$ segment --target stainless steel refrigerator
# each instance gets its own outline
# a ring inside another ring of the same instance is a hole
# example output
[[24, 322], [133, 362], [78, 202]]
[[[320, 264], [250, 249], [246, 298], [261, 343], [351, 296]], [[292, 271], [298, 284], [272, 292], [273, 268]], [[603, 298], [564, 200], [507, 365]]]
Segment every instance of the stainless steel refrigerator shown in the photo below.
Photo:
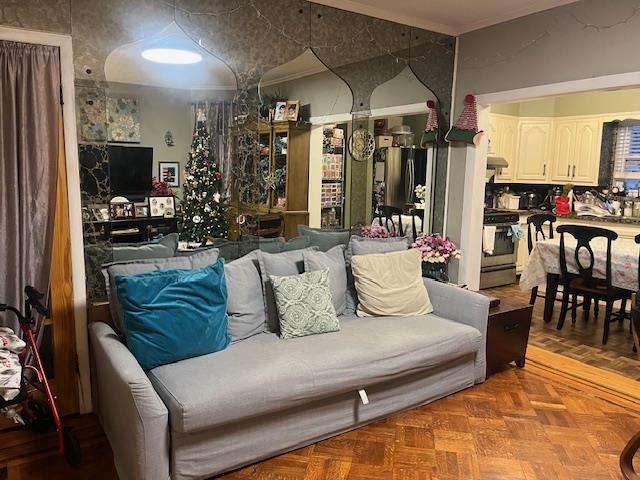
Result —
[[425, 224], [429, 225], [432, 217], [433, 167], [433, 154], [432, 149], [393, 147], [384, 148], [383, 155], [378, 156], [375, 166], [374, 187], [380, 194], [376, 203], [406, 209], [408, 205], [418, 203], [414, 190], [417, 185], [425, 185], [427, 189], [426, 199]]

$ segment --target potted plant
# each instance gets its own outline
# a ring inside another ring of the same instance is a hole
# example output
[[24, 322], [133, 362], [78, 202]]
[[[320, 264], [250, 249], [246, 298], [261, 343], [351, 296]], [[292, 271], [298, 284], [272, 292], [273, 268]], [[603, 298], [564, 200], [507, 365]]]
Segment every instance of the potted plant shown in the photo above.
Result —
[[418, 236], [410, 247], [421, 250], [422, 257], [422, 265], [423, 277], [431, 278], [443, 282], [448, 282], [448, 263], [453, 258], [460, 258], [461, 252], [452, 241], [438, 234], [427, 234], [423, 233]]

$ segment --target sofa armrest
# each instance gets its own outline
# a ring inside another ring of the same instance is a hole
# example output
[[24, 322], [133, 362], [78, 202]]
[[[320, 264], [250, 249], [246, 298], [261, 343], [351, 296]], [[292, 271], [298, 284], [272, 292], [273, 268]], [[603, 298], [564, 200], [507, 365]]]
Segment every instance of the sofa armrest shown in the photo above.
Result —
[[489, 305], [489, 300], [486, 296], [444, 283], [425, 278], [424, 282], [434, 309], [433, 313], [443, 318], [474, 327], [482, 334], [482, 347], [476, 356], [475, 369], [476, 383], [484, 382], [486, 375], [486, 342]]
[[94, 368], [94, 388], [97, 388], [98, 404], [98, 413], [114, 454], [114, 459], [119, 478], [127, 480], [157, 479], [166, 480], [170, 476], [169, 427], [168, 411], [152, 386], [148, 378], [136, 360], [109, 325], [101, 322], [94, 322], [89, 326]]

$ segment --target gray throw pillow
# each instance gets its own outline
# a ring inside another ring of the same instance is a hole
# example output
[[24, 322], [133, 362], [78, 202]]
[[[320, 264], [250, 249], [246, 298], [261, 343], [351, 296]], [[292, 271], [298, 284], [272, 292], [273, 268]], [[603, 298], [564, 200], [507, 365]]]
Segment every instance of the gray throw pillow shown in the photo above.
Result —
[[317, 250], [317, 247], [310, 247], [303, 250], [298, 250], [273, 254], [260, 251], [258, 254], [258, 258], [263, 286], [264, 298], [264, 307], [266, 316], [265, 331], [276, 333], [279, 331], [279, 326], [277, 309], [274, 294], [270, 280], [270, 276], [285, 276], [296, 275], [304, 272], [304, 265], [303, 252], [311, 250]]
[[350, 230], [346, 229], [338, 230], [334, 230], [311, 228], [305, 225], [298, 225], [298, 235], [310, 238], [309, 239], [309, 246], [318, 246], [319, 250], [325, 252], [338, 245], [347, 245], [350, 238]]
[[245, 256], [229, 263], [225, 264], [225, 271], [228, 299], [227, 303], [228, 325], [228, 332], [232, 338], [232, 342], [242, 340], [263, 332], [266, 320], [263, 300], [262, 285], [257, 258], [257, 252], [252, 252]]
[[213, 248], [188, 256], [154, 259], [146, 259], [134, 261], [114, 263], [104, 265], [102, 271], [105, 281], [109, 300], [113, 326], [119, 331], [123, 331], [123, 321], [121, 307], [118, 300], [115, 278], [118, 275], [134, 275], [148, 272], [156, 270], [177, 269], [192, 269], [203, 268], [214, 264], [219, 259], [219, 253], [217, 249]]
[[331, 299], [329, 284], [329, 268], [320, 271], [303, 273], [298, 275], [288, 276], [271, 276], [270, 279], [273, 286], [279, 317], [280, 331], [280, 338], [293, 338], [316, 334], [339, 331], [339, 323]]
[[307, 251], [303, 253], [305, 272], [318, 271], [329, 268], [329, 285], [331, 293], [333, 305], [337, 315], [341, 315], [345, 312], [346, 306], [347, 276], [344, 254], [345, 246], [339, 245], [326, 252]]
[[112, 249], [113, 261], [115, 262], [145, 259], [170, 258], [175, 256], [178, 246], [178, 234], [173, 233], [163, 237], [158, 240], [147, 242], [135, 243], [113, 244]]
[[282, 251], [290, 251], [303, 249], [310, 246], [310, 241], [309, 237], [300, 236], [291, 239], [285, 243], [284, 243]]

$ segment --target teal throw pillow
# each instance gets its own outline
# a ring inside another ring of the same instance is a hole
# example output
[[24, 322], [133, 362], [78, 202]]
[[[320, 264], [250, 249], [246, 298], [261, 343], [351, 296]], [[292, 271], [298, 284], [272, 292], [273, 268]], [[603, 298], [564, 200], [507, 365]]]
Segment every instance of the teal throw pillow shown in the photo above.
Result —
[[227, 290], [224, 271], [224, 260], [219, 260], [214, 264], [205, 268], [189, 270], [163, 270], [128, 276], [120, 275], [115, 277], [118, 298], [122, 308], [124, 329], [128, 347], [144, 370], [185, 359], [224, 350], [229, 344], [227, 308]]
[[288, 276], [270, 276], [276, 301], [280, 327], [280, 338], [291, 338], [323, 333], [339, 331], [339, 324], [333, 304], [329, 284], [329, 268], [323, 270]]

